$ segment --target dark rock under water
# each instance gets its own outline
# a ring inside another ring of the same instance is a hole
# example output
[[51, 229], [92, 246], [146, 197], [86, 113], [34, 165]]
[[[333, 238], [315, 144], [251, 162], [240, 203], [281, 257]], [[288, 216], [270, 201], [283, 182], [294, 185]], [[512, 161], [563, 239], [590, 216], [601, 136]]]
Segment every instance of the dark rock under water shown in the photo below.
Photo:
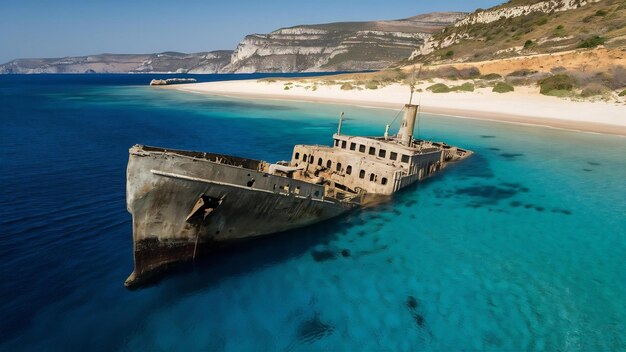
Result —
[[297, 332], [297, 339], [302, 342], [307, 343], [312, 343], [327, 336], [332, 334], [334, 332], [334, 328], [332, 325], [325, 323], [320, 320], [319, 313], [316, 313], [314, 316], [301, 322], [298, 327]]

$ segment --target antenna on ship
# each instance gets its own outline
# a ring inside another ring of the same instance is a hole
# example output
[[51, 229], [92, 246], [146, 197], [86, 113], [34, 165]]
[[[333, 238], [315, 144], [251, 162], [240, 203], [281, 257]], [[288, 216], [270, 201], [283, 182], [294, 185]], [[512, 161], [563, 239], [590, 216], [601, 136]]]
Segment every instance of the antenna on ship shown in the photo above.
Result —
[[[412, 80], [410, 86], [411, 90], [411, 94], [409, 104], [411, 104], [411, 103], [417, 80], [420, 76], [422, 71], [423, 65], [420, 64], [420, 67], [416, 78], [415, 73], [415, 67], [413, 67], [413, 70], [412, 75], [413, 73]], [[417, 119], [416, 117], [417, 131], [416, 136], [419, 140], [420, 130], [420, 122], [421, 102], [421, 98], [422, 96], [420, 92], [418, 99], [417, 110]]]
[[342, 122], [344, 114], [344, 112], [341, 112], [338, 126], [337, 135], [341, 135]]

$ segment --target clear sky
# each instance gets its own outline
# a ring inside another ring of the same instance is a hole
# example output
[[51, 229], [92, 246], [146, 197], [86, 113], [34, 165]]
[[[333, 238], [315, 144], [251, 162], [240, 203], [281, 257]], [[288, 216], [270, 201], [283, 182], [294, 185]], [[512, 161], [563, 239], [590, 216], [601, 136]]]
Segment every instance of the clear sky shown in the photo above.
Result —
[[248, 33], [266, 33], [278, 28], [301, 24], [402, 18], [435, 11], [472, 11], [478, 8], [488, 8], [505, 0], [309, 0], [305, 1], [289, 0], [186, 0], [172, 1], [150, 0], [0, 0], [0, 64], [16, 58], [74, 56], [103, 53], [150, 53], [166, 51], [195, 52], [222, 49], [234, 49], [239, 41]]

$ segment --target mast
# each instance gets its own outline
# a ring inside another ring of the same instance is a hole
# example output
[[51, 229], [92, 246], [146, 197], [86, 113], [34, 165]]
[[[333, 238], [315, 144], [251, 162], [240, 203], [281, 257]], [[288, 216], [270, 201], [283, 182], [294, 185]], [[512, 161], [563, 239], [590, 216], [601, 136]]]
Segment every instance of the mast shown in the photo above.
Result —
[[341, 135], [342, 122], [344, 114], [344, 112], [341, 112], [338, 126], [337, 135]]

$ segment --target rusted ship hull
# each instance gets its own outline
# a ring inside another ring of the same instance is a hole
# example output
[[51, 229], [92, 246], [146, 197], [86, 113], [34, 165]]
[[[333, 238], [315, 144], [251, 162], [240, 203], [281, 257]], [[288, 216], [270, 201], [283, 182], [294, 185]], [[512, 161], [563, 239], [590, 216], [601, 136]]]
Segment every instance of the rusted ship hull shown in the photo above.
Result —
[[134, 146], [130, 151], [127, 173], [127, 208], [133, 219], [134, 270], [124, 284], [128, 287], [142, 284], [172, 264], [191, 261], [208, 247], [231, 241], [285, 231], [309, 225], [338, 216], [358, 206], [358, 202], [329, 199], [324, 196], [324, 186], [269, 174], [261, 171], [261, 161], [214, 154], [180, 151], [140, 146]]

